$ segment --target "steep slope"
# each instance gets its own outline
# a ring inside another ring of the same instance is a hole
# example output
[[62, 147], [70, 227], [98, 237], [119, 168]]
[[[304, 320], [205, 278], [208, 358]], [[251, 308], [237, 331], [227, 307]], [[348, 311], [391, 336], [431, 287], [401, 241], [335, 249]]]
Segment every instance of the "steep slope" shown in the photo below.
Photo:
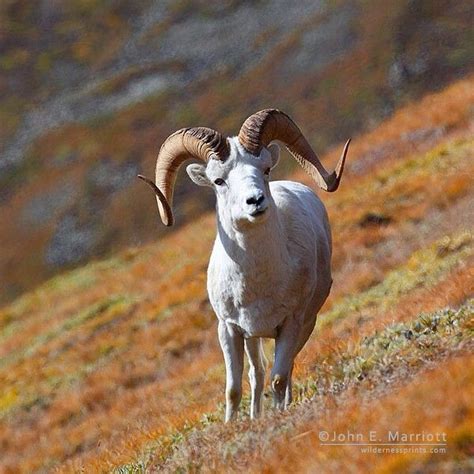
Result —
[[[282, 416], [271, 412], [256, 424], [245, 419], [230, 427], [221, 424], [224, 371], [216, 336], [215, 320], [205, 293], [205, 271], [214, 233], [213, 215], [209, 213], [153, 244], [132, 248], [53, 279], [4, 307], [0, 313], [0, 446], [4, 472], [111, 470], [133, 473], [144, 469], [209, 468], [281, 468], [296, 464], [302, 470], [317, 467], [336, 470], [355, 453], [348, 448], [314, 452], [318, 441], [310, 431], [324, 429], [387, 429], [391, 422], [383, 407], [398, 406], [399, 429], [414, 429], [422, 420], [428, 428], [449, 430], [449, 456], [444, 458], [416, 456], [377, 458], [380, 467], [418, 466], [445, 460], [459, 463], [468, 458], [472, 444], [472, 411], [466, 400], [473, 381], [461, 369], [472, 365], [472, 310], [474, 250], [471, 225], [474, 220], [472, 96], [474, 81], [471, 77], [403, 109], [373, 131], [354, 140], [349, 166], [339, 192], [324, 196], [334, 231], [334, 285], [332, 295], [320, 316], [317, 328], [295, 369], [297, 404]], [[442, 409], [432, 406], [440, 381], [448, 394]], [[361, 454], [357, 461], [362, 468], [374, 460]], [[300, 170], [291, 178], [309, 183]], [[372, 413], [363, 400], [373, 400], [377, 407]], [[415, 419], [410, 411], [411, 402], [419, 408]], [[448, 369], [453, 381], [439, 378]], [[326, 157], [327, 162], [335, 162], [335, 153]], [[424, 403], [433, 409], [420, 410]]]
[[[404, 103], [472, 71], [472, 8], [469, 1], [390, 0], [385, 2], [261, 1], [232, 0], [224, 2], [190, 1], [133, 2], [129, 0], [110, 2], [74, 0], [66, 2], [41, 2], [41, 7], [25, 0], [7, 0], [0, 5], [0, 59], [0, 143], [0, 248], [0, 301], [7, 301], [62, 269], [76, 265], [98, 255], [111, 254], [124, 246], [150, 241], [165, 232], [152, 217], [153, 201], [145, 188], [133, 179], [138, 171], [150, 173], [158, 146], [169, 133], [184, 126], [205, 125], [235, 134], [244, 118], [257, 109], [275, 105], [293, 114], [320, 152], [351, 134], [370, 129]], [[210, 209], [212, 200], [200, 194], [184, 179], [177, 190], [178, 223], [185, 223], [188, 217]], [[444, 131], [436, 127], [411, 136], [414, 142], [424, 141], [423, 133], [436, 137]]]

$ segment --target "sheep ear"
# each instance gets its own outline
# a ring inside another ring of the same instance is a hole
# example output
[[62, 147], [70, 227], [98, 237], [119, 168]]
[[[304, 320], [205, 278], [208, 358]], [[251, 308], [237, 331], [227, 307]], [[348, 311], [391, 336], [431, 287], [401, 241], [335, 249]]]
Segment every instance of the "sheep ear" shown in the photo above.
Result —
[[188, 175], [192, 181], [196, 184], [200, 186], [211, 186], [211, 183], [206, 174], [206, 168], [204, 165], [195, 163], [187, 166], [186, 169]]
[[278, 164], [280, 156], [280, 148], [278, 144], [274, 143], [271, 143], [267, 148], [269, 151], [271, 155], [272, 161], [272, 165], [271, 167], [273, 168]]

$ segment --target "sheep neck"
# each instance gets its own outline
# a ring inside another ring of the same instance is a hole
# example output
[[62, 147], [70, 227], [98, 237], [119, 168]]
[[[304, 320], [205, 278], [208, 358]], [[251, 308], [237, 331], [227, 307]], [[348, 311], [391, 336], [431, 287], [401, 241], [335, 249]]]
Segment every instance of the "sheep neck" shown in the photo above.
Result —
[[288, 255], [286, 245], [282, 244], [286, 241], [283, 228], [276, 208], [273, 204], [267, 211], [269, 214], [264, 222], [257, 223], [242, 230], [236, 229], [226, 217], [218, 214], [217, 225], [219, 238], [226, 253], [229, 257], [243, 273], [254, 272], [256, 268], [261, 270], [270, 266], [277, 273], [280, 268], [283, 272], [288, 259]]

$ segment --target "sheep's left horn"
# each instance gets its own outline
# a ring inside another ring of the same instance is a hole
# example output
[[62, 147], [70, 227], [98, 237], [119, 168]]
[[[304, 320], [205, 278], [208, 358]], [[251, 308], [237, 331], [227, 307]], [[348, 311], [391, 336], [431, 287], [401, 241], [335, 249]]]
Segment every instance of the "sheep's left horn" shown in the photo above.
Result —
[[167, 226], [173, 225], [174, 221], [172, 210], [172, 204], [174, 187], [178, 170], [184, 161], [193, 158], [206, 162], [210, 159], [225, 160], [229, 154], [229, 146], [226, 138], [219, 133], [211, 129], [203, 127], [180, 129], [168, 137], [161, 147], [156, 161], [155, 182], [141, 175], [137, 176], [147, 183], [155, 193], [162, 222]]
[[246, 150], [255, 155], [259, 154], [262, 148], [274, 140], [278, 140], [284, 143], [288, 150], [303, 168], [317, 183], [324, 190], [330, 192], [337, 190], [343, 171], [350, 140], [347, 141], [335, 170], [331, 173], [327, 172], [318, 157], [309, 144], [298, 127], [288, 115], [276, 109], [266, 109], [249, 116], [241, 127], [238, 137], [240, 142]]

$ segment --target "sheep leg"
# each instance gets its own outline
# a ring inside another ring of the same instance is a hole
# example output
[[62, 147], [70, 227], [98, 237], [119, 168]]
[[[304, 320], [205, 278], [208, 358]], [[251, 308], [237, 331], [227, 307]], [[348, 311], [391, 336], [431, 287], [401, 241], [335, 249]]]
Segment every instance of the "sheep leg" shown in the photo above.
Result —
[[241, 400], [242, 392], [243, 355], [244, 353], [244, 340], [241, 334], [229, 327], [224, 321], [220, 321], [218, 327], [218, 334], [221, 347], [224, 357], [226, 369], [226, 408], [225, 421], [227, 422], [235, 418], [238, 412], [238, 408]]
[[287, 408], [292, 402], [292, 379], [293, 365], [295, 364], [292, 364], [287, 382], [287, 384], [285, 394], [285, 408]]
[[252, 420], [260, 416], [262, 409], [262, 399], [264, 384], [266, 365], [266, 360], [263, 350], [262, 339], [260, 338], [245, 339], [245, 349], [249, 362], [249, 378], [251, 389], [251, 407], [250, 414]]
[[274, 406], [280, 410], [286, 409], [291, 402], [291, 390], [292, 386], [291, 382], [292, 370], [298, 342], [298, 338], [300, 331], [300, 326], [294, 318], [285, 322], [280, 329], [275, 341], [275, 360], [271, 375]]

